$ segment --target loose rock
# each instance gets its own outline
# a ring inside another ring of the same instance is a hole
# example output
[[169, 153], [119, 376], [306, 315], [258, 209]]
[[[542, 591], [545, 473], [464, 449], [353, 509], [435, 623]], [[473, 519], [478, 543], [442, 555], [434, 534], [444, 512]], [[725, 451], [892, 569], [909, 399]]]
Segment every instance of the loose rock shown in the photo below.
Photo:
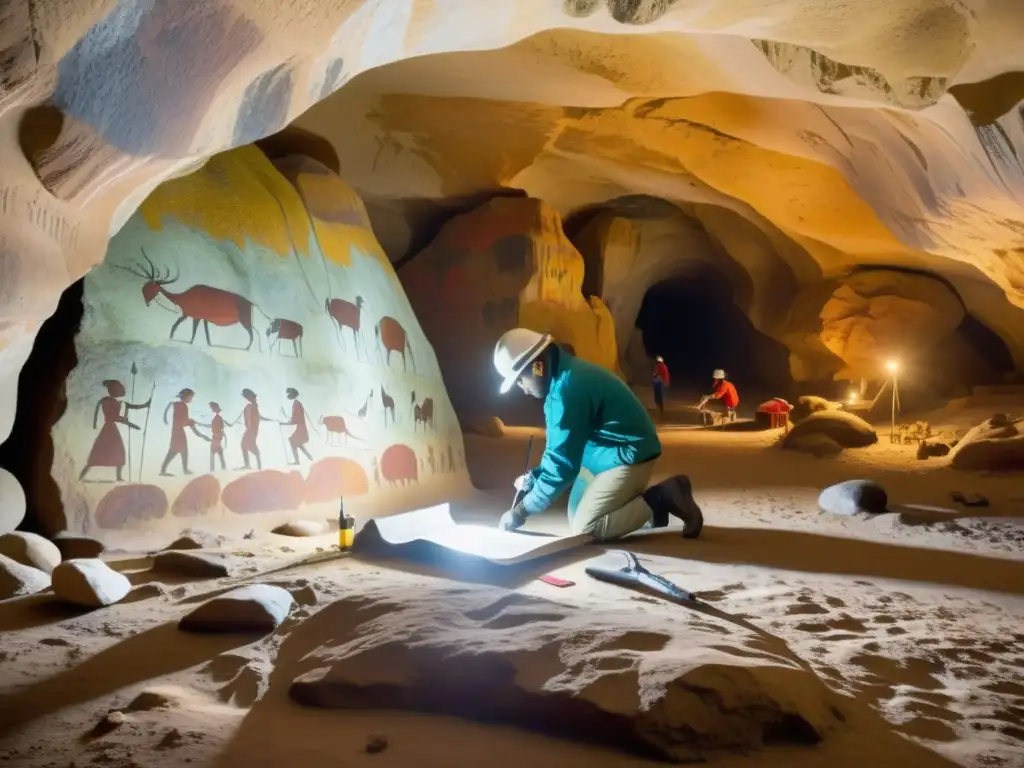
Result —
[[996, 414], [988, 420], [972, 428], [956, 445], [950, 456], [950, 465], [956, 469], [978, 471], [1024, 471], [1024, 436], [1019, 428], [1021, 423], [1012, 421], [1004, 414]]
[[949, 445], [942, 443], [935, 443], [921, 442], [918, 447], [917, 452], [917, 460], [925, 460], [931, 457], [940, 457], [948, 455], [951, 449]]
[[877, 434], [867, 422], [853, 414], [836, 410], [815, 411], [801, 422], [795, 425], [783, 439], [782, 448], [789, 448], [795, 441], [812, 434], [827, 436], [844, 448], [866, 447], [877, 442]]
[[215, 549], [224, 545], [225, 537], [216, 535], [203, 530], [187, 530], [182, 532], [181, 536], [164, 549], [167, 551], [180, 551], [198, 549]]
[[377, 754], [386, 750], [388, 746], [388, 740], [386, 736], [382, 734], [373, 734], [368, 737], [365, 749], [366, 753], [371, 754]]
[[207, 601], [180, 620], [178, 628], [184, 631], [217, 633], [270, 632], [277, 628], [288, 615], [294, 602], [291, 594], [285, 589], [276, 586], [260, 584], [243, 587]]
[[315, 521], [303, 520], [292, 520], [271, 530], [275, 534], [294, 537], [308, 537], [320, 535], [326, 532], [326, 527], [324, 523]]
[[191, 552], [170, 551], [157, 554], [154, 558], [152, 567], [154, 571], [163, 574], [197, 578], [217, 578], [229, 575], [229, 570], [223, 558]]
[[52, 543], [46, 539], [36, 534], [18, 531], [0, 535], [0, 553], [22, 564], [50, 573], [60, 563], [62, 558], [59, 549]]
[[53, 537], [53, 544], [60, 550], [62, 560], [98, 558], [105, 550], [105, 546], [102, 542], [88, 537], [76, 536], [67, 532], [62, 532]]
[[24, 518], [26, 507], [26, 498], [19, 482], [11, 473], [0, 467], [0, 534], [14, 531]]
[[38, 569], [24, 565], [4, 555], [0, 555], [0, 600], [32, 594], [46, 589], [50, 586], [51, 578], [48, 574]]
[[880, 514], [887, 512], [888, 499], [886, 491], [878, 484], [872, 481], [859, 479], [846, 481], [826, 488], [820, 495], [818, 501], [819, 507], [824, 511], [834, 514], [847, 516], [861, 513]]
[[120, 602], [131, 590], [131, 583], [124, 575], [115, 571], [99, 559], [76, 559], [63, 562], [54, 569], [52, 575], [52, 584], [54, 592], [59, 598], [67, 602], [85, 607], [97, 608]]

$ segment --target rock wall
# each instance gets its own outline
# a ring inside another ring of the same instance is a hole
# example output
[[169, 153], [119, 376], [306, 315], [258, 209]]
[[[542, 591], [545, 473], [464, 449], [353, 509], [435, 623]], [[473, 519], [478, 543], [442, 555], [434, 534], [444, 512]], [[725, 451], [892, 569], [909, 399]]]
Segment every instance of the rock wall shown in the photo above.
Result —
[[601, 299], [585, 299], [581, 291], [584, 275], [583, 258], [564, 234], [559, 215], [543, 202], [530, 198], [498, 197], [447, 223], [432, 244], [402, 267], [399, 274], [422, 326], [434, 345], [452, 399], [459, 412], [473, 417], [505, 413], [509, 405], [496, 395], [500, 381], [492, 365], [493, 347], [504, 331], [519, 326], [553, 334], [560, 343], [571, 345], [578, 356], [618, 371], [614, 323]]
[[336, 516], [339, 498], [358, 511], [372, 497], [374, 513], [416, 499], [436, 498], [468, 484], [461, 432], [443, 384], [434, 353], [370, 227], [360, 199], [336, 174], [314, 160], [294, 155], [271, 162], [252, 146], [213, 157], [201, 170], [158, 187], [111, 241], [104, 263], [84, 278], [84, 316], [75, 341], [78, 363], [66, 381], [66, 410], [51, 432], [55, 448], [52, 471], [63, 501], [63, 514], [50, 514], [44, 526], [111, 539], [125, 532], [181, 529], [204, 517], [219, 525], [284, 516]]

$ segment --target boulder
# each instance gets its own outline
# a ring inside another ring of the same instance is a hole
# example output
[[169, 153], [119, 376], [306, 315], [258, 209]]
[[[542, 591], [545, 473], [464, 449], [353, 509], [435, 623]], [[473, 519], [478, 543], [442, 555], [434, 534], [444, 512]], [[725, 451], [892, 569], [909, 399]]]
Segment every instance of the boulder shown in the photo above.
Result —
[[48, 588], [51, 583], [51, 577], [46, 573], [33, 567], [27, 566], [4, 555], [0, 555], [0, 601], [20, 596], [32, 594]]
[[220, 557], [192, 552], [178, 551], [166, 551], [156, 554], [153, 558], [152, 570], [159, 574], [192, 578], [217, 578], [229, 576], [228, 564]]
[[813, 455], [819, 458], [833, 457], [842, 452], [843, 448], [837, 442], [827, 435], [818, 433], [799, 435], [794, 439], [784, 440], [783, 447], [789, 450], [793, 450]]
[[102, 607], [119, 602], [131, 591], [131, 584], [128, 578], [112, 569], [99, 559], [74, 559], [63, 562], [54, 569], [52, 575], [52, 584], [54, 592], [58, 598], [75, 605], [92, 608]]
[[857, 479], [847, 481], [828, 487], [819, 494], [818, 504], [822, 511], [838, 515], [848, 516], [861, 513], [880, 514], [887, 512], [888, 499], [886, 491], [878, 483], [868, 480]]
[[843, 448], [866, 447], [877, 442], [877, 435], [870, 424], [854, 414], [836, 410], [826, 410], [812, 413], [806, 419], [795, 425], [783, 439], [782, 448], [788, 448], [803, 437], [813, 434], [827, 436]]
[[281, 587], [263, 584], [258, 584], [240, 588], [214, 598], [200, 605], [180, 620], [179, 629], [190, 632], [222, 633], [271, 632], [279, 626], [288, 615], [294, 602], [291, 593]]
[[326, 526], [324, 522], [305, 520], [293, 520], [276, 527], [272, 530], [272, 533], [285, 536], [296, 537], [309, 537], [321, 535], [326, 532]]
[[7, 533], [13, 531], [22, 523], [26, 510], [26, 498], [19, 482], [11, 473], [0, 467], [0, 534]]
[[791, 411], [791, 420], [795, 422], [801, 422], [813, 413], [824, 411], [842, 410], [842, 403], [828, 400], [828, 399], [812, 395], [805, 395], [798, 398], [797, 402], [793, 407]]
[[74, 535], [65, 531], [54, 535], [53, 542], [60, 552], [62, 560], [98, 558], [105, 550], [105, 545], [98, 540], [88, 537]]
[[1023, 420], [1013, 421], [1004, 414], [995, 414], [991, 418], [969, 430], [956, 444], [950, 453], [950, 465], [956, 469], [974, 471], [1024, 471], [1024, 433], [1022, 429]]
[[810, 670], [768, 655], [737, 657], [723, 649], [720, 636], [705, 628], [674, 621], [674, 613], [614, 604], [599, 612], [491, 588], [464, 590], [426, 588], [411, 596], [394, 589], [374, 594], [372, 590], [331, 604], [293, 630], [289, 640], [309, 650], [303, 662], [307, 669], [292, 682], [289, 696], [301, 705], [343, 709], [402, 709], [533, 728], [594, 743], [635, 749], [674, 762], [713, 760], [716, 754], [759, 749], [774, 734], [786, 741], [813, 745], [838, 721], [834, 696]]
[[164, 551], [181, 551], [197, 549], [215, 549], [221, 547], [227, 539], [223, 536], [217, 535], [206, 531], [189, 529], [181, 532], [180, 537], [166, 547]]
[[59, 548], [46, 539], [36, 534], [26, 532], [16, 531], [0, 536], [0, 553], [24, 565], [36, 568], [49, 574], [63, 560]]

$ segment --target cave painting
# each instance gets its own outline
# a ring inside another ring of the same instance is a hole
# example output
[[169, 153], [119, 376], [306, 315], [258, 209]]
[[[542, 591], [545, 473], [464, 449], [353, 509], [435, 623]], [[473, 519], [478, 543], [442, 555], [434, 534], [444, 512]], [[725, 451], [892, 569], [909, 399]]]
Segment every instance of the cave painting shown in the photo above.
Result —
[[291, 402], [291, 411], [290, 420], [280, 422], [284, 426], [290, 426], [294, 428], [288, 439], [296, 467], [300, 464], [299, 457], [299, 451], [312, 463], [312, 457], [305, 446], [310, 440], [306, 410], [298, 399], [298, 391], [294, 388], [287, 388], [286, 395]]
[[123, 469], [128, 460], [124, 441], [118, 426], [123, 425], [130, 430], [140, 430], [141, 428], [129, 420], [127, 415], [129, 411], [147, 409], [151, 406], [151, 400], [141, 404], [122, 402], [126, 392], [123, 384], [116, 380], [104, 380], [103, 384], [108, 394], [97, 401], [92, 420], [93, 429], [97, 429], [99, 414], [103, 414], [103, 424], [93, 443], [85, 463], [79, 475], [79, 480], [84, 481], [90, 469], [98, 467], [114, 467], [117, 482], [123, 482]]
[[177, 400], [168, 404], [163, 415], [164, 425], [168, 424], [168, 413], [171, 412], [170, 431], [170, 444], [160, 471], [160, 476], [171, 476], [168, 472], [169, 465], [175, 457], [180, 457], [182, 472], [185, 476], [193, 474], [188, 468], [188, 437], [186, 433], [187, 429], [204, 441], [210, 442], [211, 438], [198, 431], [196, 422], [189, 415], [189, 405], [192, 401], [195, 394], [193, 390], [185, 388], [178, 393]]
[[303, 326], [295, 321], [283, 318], [275, 318], [267, 329], [266, 334], [268, 342], [268, 353], [273, 354], [276, 347], [280, 351], [281, 342], [288, 341], [292, 342], [293, 355], [297, 358], [302, 357]]
[[207, 346], [213, 346], [210, 335], [210, 323], [222, 327], [241, 325], [248, 334], [248, 344], [244, 349], [249, 350], [255, 340], [259, 345], [259, 338], [253, 333], [253, 303], [242, 296], [226, 290], [205, 285], [195, 285], [180, 293], [167, 291], [166, 286], [175, 283], [181, 276], [176, 272], [173, 277], [170, 269], [158, 270], [142, 250], [147, 266], [117, 267], [147, 281], [142, 288], [142, 294], [147, 306], [159, 297], [163, 297], [176, 307], [180, 314], [171, 327], [168, 337], [173, 340], [176, 329], [187, 319], [192, 320], [192, 331], [189, 343], [194, 344], [199, 324], [203, 325]]
[[[432, 350], [391, 267], [372, 235], [360, 201], [335, 175], [330, 179], [346, 193], [307, 204], [326, 187], [306, 184], [306, 176], [331, 173], [306, 158], [284, 158], [284, 175], [254, 147], [248, 147], [213, 158], [202, 170], [159, 187], [111, 241], [106, 261], [85, 277], [83, 301], [86, 311], [75, 341], [78, 363], [66, 382], [68, 406], [53, 431], [55, 453], [52, 472], [70, 515], [67, 529], [98, 534], [126, 527], [180, 524], [180, 519], [219, 514], [292, 514], [305, 504], [333, 504], [340, 495], [387, 494], [469, 481], [457, 458], [462, 452], [461, 433]], [[134, 360], [131, 381], [110, 374], [124, 358]], [[366, 347], [368, 329], [373, 328], [377, 355]], [[184, 321], [192, 320], [190, 338], [180, 338]], [[194, 343], [201, 323], [206, 344]], [[99, 381], [107, 394], [96, 402]], [[112, 482], [124, 490], [109, 497]], [[134, 397], [137, 384], [150, 394]]]

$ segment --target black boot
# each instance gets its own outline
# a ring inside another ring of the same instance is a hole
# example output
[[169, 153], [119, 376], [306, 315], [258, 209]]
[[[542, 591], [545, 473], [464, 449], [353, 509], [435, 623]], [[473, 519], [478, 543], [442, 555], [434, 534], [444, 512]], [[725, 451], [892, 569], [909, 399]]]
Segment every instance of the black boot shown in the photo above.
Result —
[[657, 528], [667, 526], [670, 516], [678, 518], [683, 522], [683, 538], [696, 538], [700, 535], [703, 525], [703, 514], [693, 498], [690, 480], [684, 475], [677, 475], [647, 489], [643, 495], [645, 500], [652, 509], [653, 514], [652, 527]]

